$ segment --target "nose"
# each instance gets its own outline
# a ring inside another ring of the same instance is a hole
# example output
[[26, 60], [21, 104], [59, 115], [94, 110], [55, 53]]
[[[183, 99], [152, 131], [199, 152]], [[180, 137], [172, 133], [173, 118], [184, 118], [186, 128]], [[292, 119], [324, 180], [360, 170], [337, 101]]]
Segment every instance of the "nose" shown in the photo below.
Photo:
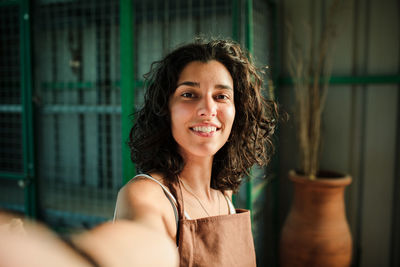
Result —
[[212, 117], [216, 116], [217, 112], [217, 105], [215, 102], [214, 98], [211, 96], [204, 96], [201, 100], [199, 104], [198, 113], [199, 116], [205, 116]]

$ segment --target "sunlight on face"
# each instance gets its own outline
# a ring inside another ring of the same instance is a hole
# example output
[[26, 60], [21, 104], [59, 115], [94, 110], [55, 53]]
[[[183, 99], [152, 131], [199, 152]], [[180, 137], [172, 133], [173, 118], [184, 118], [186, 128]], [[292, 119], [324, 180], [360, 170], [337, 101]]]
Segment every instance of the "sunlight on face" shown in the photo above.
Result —
[[216, 60], [206, 62], [194, 61], [188, 64], [182, 71], [178, 79], [176, 91], [171, 96], [169, 102], [169, 108], [171, 116], [171, 124], [172, 134], [179, 146], [179, 150], [183, 157], [190, 155], [201, 157], [212, 156], [225, 144], [229, 137], [235, 116], [233, 79], [225, 66]]

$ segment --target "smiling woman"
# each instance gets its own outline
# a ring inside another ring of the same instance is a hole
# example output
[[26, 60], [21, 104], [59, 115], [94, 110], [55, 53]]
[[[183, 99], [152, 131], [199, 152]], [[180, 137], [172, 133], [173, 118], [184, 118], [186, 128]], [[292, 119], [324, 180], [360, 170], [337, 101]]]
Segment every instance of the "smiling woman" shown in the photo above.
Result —
[[210, 262], [217, 266], [255, 266], [255, 255], [251, 229], [249, 211], [234, 208], [231, 201], [232, 192], [237, 190], [247, 170], [255, 164], [266, 165], [271, 157], [272, 147], [271, 137], [273, 133], [277, 116], [276, 104], [263, 98], [262, 93], [262, 81], [260, 73], [248, 58], [246, 52], [237, 44], [231, 41], [221, 40], [206, 41], [199, 40], [193, 43], [177, 48], [160, 61], [153, 63], [151, 70], [147, 75], [147, 89], [144, 106], [135, 116], [136, 121], [131, 131], [129, 143], [132, 159], [136, 164], [139, 174], [124, 186], [119, 193], [115, 213], [115, 220], [126, 219], [144, 224], [163, 235], [169, 236], [178, 246], [181, 266], [210, 266]]
[[194, 61], [188, 64], [183, 70], [179, 77], [177, 89], [171, 96], [169, 102], [169, 107], [171, 119], [171, 129], [173, 138], [177, 142], [179, 153], [185, 157], [191, 156], [208, 156], [212, 157], [227, 141], [231, 131], [235, 115], [235, 111], [233, 87], [233, 81], [231, 75], [224, 65], [215, 60], [206, 63], [198, 61]]
[[274, 102], [265, 100], [262, 96], [262, 83], [261, 74], [252, 63], [248, 60], [247, 53], [235, 42], [223, 40], [218, 40], [207, 42], [200, 40], [193, 43], [180, 47], [169, 54], [163, 59], [152, 64], [151, 70], [146, 76], [147, 91], [146, 91], [144, 107], [135, 115], [136, 121], [131, 131], [129, 143], [133, 161], [141, 172], [162, 171], [168, 181], [176, 182], [177, 174], [183, 169], [183, 161], [176, 149], [176, 143], [172, 136], [169, 105], [170, 98], [177, 88], [179, 76], [184, 68], [191, 62], [198, 61], [203, 63], [214, 60], [224, 65], [232, 78], [233, 82], [235, 109], [236, 113], [230, 140], [224, 148], [225, 152], [217, 153], [214, 164], [219, 166], [213, 169], [213, 177], [220, 177], [217, 179], [213, 179], [214, 187], [224, 190], [238, 190], [243, 175], [247, 169], [255, 164], [264, 165], [268, 163], [272, 152], [272, 145], [271, 138], [277, 117], [277, 109]]

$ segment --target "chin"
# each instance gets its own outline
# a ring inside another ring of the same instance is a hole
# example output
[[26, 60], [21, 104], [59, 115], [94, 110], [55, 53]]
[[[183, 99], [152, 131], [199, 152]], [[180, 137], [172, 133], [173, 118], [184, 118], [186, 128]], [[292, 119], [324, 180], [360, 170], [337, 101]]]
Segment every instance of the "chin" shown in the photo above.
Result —
[[201, 148], [197, 148], [190, 150], [185, 150], [184, 154], [191, 155], [198, 157], [213, 157], [220, 149], [220, 147], [211, 147], [213, 148], [207, 147], [199, 147]]

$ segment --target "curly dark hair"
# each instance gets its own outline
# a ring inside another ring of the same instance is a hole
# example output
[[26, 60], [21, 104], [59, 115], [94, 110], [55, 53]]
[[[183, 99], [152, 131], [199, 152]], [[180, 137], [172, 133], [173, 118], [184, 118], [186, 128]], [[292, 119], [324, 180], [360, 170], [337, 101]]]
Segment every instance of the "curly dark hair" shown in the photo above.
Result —
[[179, 75], [187, 64], [194, 61], [207, 62], [211, 60], [215, 60], [223, 64], [228, 70], [233, 78], [234, 90], [234, 100], [236, 113], [229, 140], [214, 156], [212, 172], [212, 187], [219, 190], [232, 190], [236, 192], [241, 183], [243, 177], [254, 164], [265, 166], [269, 162], [273, 149], [272, 136], [278, 116], [277, 106], [274, 101], [265, 99], [262, 93], [263, 87], [262, 72], [253, 65], [249, 59], [249, 54], [236, 43], [229, 40], [218, 40], [206, 41], [198, 39], [194, 42], [180, 47], [170, 53], [163, 59], [152, 64], [150, 72], [145, 75], [147, 91], [145, 95], [144, 107], [134, 115], [136, 120], [131, 130], [128, 143], [131, 150], [131, 157], [137, 168], [141, 173], [162, 172], [167, 184], [177, 182], [178, 175], [182, 170], [185, 163], [178, 151], [177, 144], [172, 135], [169, 108], [169, 98], [175, 92]]

